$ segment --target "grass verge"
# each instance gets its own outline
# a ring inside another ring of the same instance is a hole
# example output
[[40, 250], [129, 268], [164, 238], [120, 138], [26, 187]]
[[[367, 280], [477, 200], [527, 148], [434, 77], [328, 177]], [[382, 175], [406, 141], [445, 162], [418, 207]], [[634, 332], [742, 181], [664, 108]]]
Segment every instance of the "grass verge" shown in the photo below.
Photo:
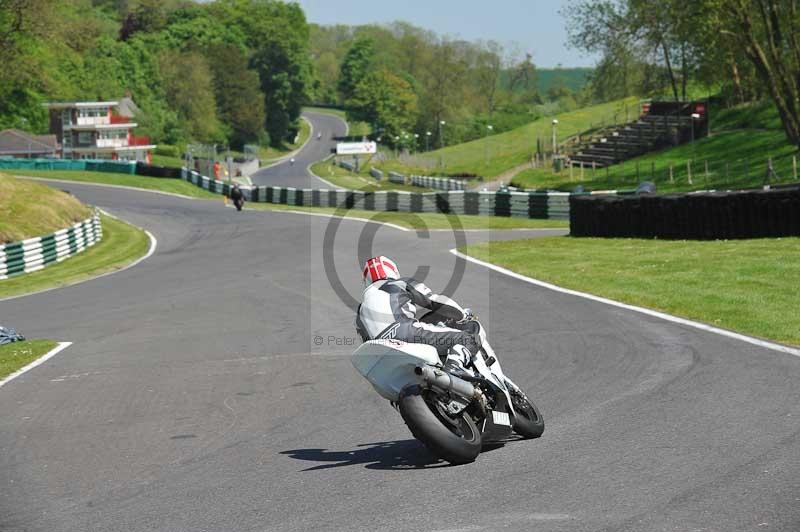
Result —
[[[585, 169], [582, 180], [579, 168], [555, 174], [551, 169], [531, 169], [523, 171], [512, 180], [512, 184], [527, 188], [555, 188], [561, 190], [571, 190], [581, 184], [586, 190], [635, 188], [641, 180], [655, 182], [659, 192], [680, 192], [704, 189], [731, 189], [754, 188], [764, 185], [797, 181], [795, 159], [798, 155], [797, 148], [787, 141], [774, 105], [768, 101], [724, 110], [712, 110], [711, 136], [673, 148], [651, 153], [610, 167], [596, 170]], [[771, 158], [774, 174], [768, 176], [768, 165]], [[692, 183], [688, 179], [691, 171]]]
[[100, 242], [63, 262], [51, 265], [39, 271], [30, 273], [0, 281], [0, 298], [11, 297], [72, 284], [109, 272], [121, 269], [147, 253], [150, 243], [148, 236], [145, 232], [123, 221], [102, 215], [103, 238]]
[[534, 239], [483, 243], [469, 246], [464, 250], [467, 254], [528, 276], [572, 289], [704, 322], [715, 326], [794, 345], [800, 345], [800, 315], [796, 311], [800, 293], [797, 282], [800, 277], [800, 238], [762, 239], [730, 241], [676, 241], [549, 237]]
[[310, 124], [305, 120], [301, 119], [299, 122], [300, 129], [299, 129], [296, 142], [287, 144], [285, 143], [279, 147], [267, 146], [262, 146], [259, 151], [259, 158], [263, 166], [275, 161], [302, 147], [309, 139], [311, 128]]
[[325, 214], [336, 214], [348, 217], [368, 219], [394, 224], [411, 229], [450, 229], [454, 228], [503, 230], [510, 229], [566, 229], [570, 226], [567, 221], [466, 215], [450, 215], [426, 213], [381, 212], [361, 210], [339, 210], [335, 208], [295, 206], [278, 204], [262, 203], [249, 203], [246, 207], [261, 210], [286, 211], [298, 211]]
[[46, 178], [89, 183], [98, 183], [132, 187], [147, 190], [153, 190], [178, 194], [196, 198], [220, 198], [219, 194], [215, 194], [180, 179], [170, 178], [156, 178], [125, 174], [102, 172], [68, 171], [49, 171], [25, 170], [25, 176]]
[[46, 235], [91, 217], [91, 210], [76, 199], [68, 194], [41, 184], [17, 179], [5, 174], [0, 174], [0, 243], [17, 241], [33, 237]]
[[0, 379], [4, 378], [44, 355], [57, 346], [57, 342], [49, 340], [27, 340], [20, 342], [15, 342], [0, 346]]
[[[369, 175], [368, 170], [357, 174], [339, 166], [332, 164], [333, 159], [326, 161], [320, 161], [311, 166], [311, 171], [315, 174], [330, 182], [334, 185], [345, 189], [356, 190], [367, 192], [384, 191], [430, 192], [432, 189], [401, 184], [392, 183], [385, 177], [379, 181]], [[367, 167], [367, 163], [363, 166]]]
[[496, 177], [508, 170], [519, 166], [530, 161], [532, 154], [536, 151], [537, 141], [542, 142], [550, 150], [553, 129], [552, 120], [556, 118], [559, 122], [556, 131], [557, 138], [560, 142], [574, 135], [601, 125], [613, 122], [623, 123], [626, 113], [634, 117], [639, 111], [638, 100], [634, 98], [627, 98], [538, 119], [524, 126], [495, 135], [429, 152], [420, 153], [419, 158], [435, 162], [437, 166], [433, 168], [401, 164], [398, 160], [388, 161], [379, 165], [382, 170], [395, 170], [407, 174], [436, 175], [460, 173], [472, 173], [489, 178]]

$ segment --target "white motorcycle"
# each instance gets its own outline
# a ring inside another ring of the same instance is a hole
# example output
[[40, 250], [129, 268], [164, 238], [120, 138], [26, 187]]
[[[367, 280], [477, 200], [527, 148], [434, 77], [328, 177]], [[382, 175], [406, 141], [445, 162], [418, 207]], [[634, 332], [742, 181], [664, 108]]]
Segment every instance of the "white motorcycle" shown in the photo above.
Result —
[[480, 325], [482, 351], [474, 355], [466, 373], [455, 374], [444, 367], [435, 348], [429, 345], [403, 342], [391, 339], [366, 341], [351, 356], [352, 364], [372, 385], [379, 394], [396, 405], [413, 435], [438, 457], [454, 464], [470, 463], [476, 459], [482, 448], [483, 443], [504, 441], [514, 432], [526, 439], [540, 437], [544, 430], [544, 421], [537, 407], [513, 381], [504, 375], [496, 355], [487, 341], [485, 329]]

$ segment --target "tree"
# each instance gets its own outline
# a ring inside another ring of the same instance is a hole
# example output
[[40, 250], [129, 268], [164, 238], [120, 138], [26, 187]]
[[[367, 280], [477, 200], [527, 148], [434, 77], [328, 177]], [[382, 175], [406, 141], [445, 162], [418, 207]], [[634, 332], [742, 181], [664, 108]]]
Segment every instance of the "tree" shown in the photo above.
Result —
[[360, 121], [378, 125], [388, 139], [392, 139], [403, 131], [411, 131], [417, 119], [418, 107], [417, 96], [408, 82], [386, 69], [381, 69], [366, 75], [356, 86], [353, 92], [353, 96], [346, 102], [348, 107], [348, 116], [351, 120]]
[[176, 112], [185, 125], [185, 130], [189, 137], [205, 142], [221, 141], [220, 123], [217, 117], [214, 96], [209, 82], [212, 78], [210, 69], [204, 57], [198, 53], [193, 52], [185, 53], [171, 51], [163, 54], [160, 61], [160, 69], [163, 79], [166, 97], [169, 104]]
[[766, 86], [776, 106], [788, 140], [800, 148], [800, 11], [797, 0], [725, 0], [721, 6], [730, 16], [729, 26], [723, 30], [733, 37], [754, 66], [759, 77]]
[[258, 75], [255, 71], [248, 69], [248, 59], [238, 47], [224, 44], [211, 46], [206, 52], [213, 75], [213, 85], [218, 115], [222, 121], [230, 131], [230, 144], [238, 149], [242, 149], [244, 144], [258, 142], [263, 137], [265, 120], [264, 99], [260, 91], [260, 84]]
[[338, 86], [339, 92], [343, 101], [348, 100], [353, 97], [356, 87], [365, 76], [369, 70], [372, 60], [374, 52], [374, 44], [371, 38], [360, 38], [355, 40], [345, 56], [341, 65]]
[[269, 135], [270, 143], [277, 146], [293, 138], [298, 128], [297, 124], [303, 105], [308, 99], [311, 80], [311, 69], [309, 49], [309, 28], [302, 9], [295, 3], [285, 3], [274, 0], [220, 0], [212, 5], [212, 12], [226, 23], [241, 28], [247, 40], [247, 46], [252, 51], [250, 66], [258, 72], [264, 103], [266, 118], [265, 127]]
[[503, 68], [502, 59], [503, 47], [494, 41], [490, 41], [486, 44], [486, 48], [478, 53], [476, 69], [476, 78], [478, 93], [485, 98], [486, 112], [491, 116], [497, 107], [500, 78]]

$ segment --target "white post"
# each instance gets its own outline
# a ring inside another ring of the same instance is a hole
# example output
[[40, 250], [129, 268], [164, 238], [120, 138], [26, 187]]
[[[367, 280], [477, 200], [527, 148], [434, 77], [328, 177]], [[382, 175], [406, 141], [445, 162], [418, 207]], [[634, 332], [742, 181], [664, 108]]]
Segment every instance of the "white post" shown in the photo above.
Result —
[[692, 179], [691, 166], [691, 160], [688, 160], [687, 163], [687, 170], [688, 180], [688, 184], [692, 185], [693, 183]]

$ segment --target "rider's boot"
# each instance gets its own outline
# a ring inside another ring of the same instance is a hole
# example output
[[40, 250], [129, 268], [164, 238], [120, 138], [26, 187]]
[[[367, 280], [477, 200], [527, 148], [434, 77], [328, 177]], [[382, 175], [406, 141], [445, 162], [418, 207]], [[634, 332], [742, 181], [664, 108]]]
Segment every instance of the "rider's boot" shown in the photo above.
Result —
[[444, 369], [450, 373], [459, 377], [472, 376], [472, 373], [466, 369], [472, 358], [471, 352], [465, 347], [461, 345], [456, 345], [450, 349], [444, 362]]

